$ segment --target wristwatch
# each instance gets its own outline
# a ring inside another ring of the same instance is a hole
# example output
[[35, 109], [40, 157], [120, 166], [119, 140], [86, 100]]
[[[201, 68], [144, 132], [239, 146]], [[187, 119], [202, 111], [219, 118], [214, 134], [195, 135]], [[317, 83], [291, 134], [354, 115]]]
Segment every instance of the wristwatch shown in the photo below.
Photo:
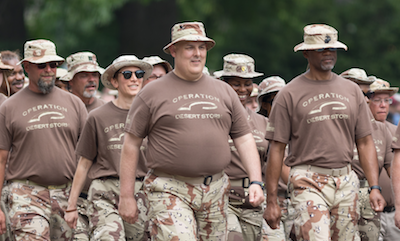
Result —
[[255, 184], [260, 185], [260, 186], [262, 189], [263, 191], [265, 186], [264, 182], [257, 181], [253, 181], [249, 183], [251, 184], [249, 185]]
[[372, 190], [373, 189], [378, 189], [381, 193], [382, 191], [382, 190], [380, 186], [376, 185], [370, 187], [368, 188], [368, 192], [369, 194]]

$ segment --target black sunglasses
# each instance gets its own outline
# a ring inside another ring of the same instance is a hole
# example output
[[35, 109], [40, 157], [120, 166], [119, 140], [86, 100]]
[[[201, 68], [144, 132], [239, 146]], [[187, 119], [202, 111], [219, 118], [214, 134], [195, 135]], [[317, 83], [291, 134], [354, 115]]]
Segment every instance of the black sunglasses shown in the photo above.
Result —
[[48, 62], [50, 63], [45, 63], [37, 64], [35, 65], [39, 68], [37, 69], [42, 69], [46, 68], [47, 64], [51, 67], [49, 68], [54, 68], [58, 67], [58, 62]]
[[[124, 77], [124, 78], [128, 80], [129, 79], [132, 77], [133, 72], [129, 70], [125, 70], [127, 71], [120, 72]], [[143, 78], [143, 77], [145, 73], [146, 72], [142, 70], [138, 70], [134, 72], [136, 77], [136, 78], [141, 79], [139, 78]]]
[[318, 49], [315, 49], [316, 52], [322, 52], [326, 50], [327, 50], [331, 52], [334, 52], [338, 49], [334, 48], [322, 48]]

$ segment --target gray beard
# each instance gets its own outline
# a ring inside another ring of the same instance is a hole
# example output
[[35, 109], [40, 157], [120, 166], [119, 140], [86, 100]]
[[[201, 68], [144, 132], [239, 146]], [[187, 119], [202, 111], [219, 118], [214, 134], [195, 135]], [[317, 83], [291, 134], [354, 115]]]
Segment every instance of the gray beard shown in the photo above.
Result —
[[83, 96], [86, 98], [91, 98], [96, 96], [97, 90], [95, 91], [91, 93], [90, 93], [86, 91], [83, 92]]
[[44, 82], [41, 78], [39, 78], [38, 83], [38, 88], [43, 94], [47, 94], [51, 92], [51, 91], [55, 85], [55, 77], [49, 84], [48, 82]]

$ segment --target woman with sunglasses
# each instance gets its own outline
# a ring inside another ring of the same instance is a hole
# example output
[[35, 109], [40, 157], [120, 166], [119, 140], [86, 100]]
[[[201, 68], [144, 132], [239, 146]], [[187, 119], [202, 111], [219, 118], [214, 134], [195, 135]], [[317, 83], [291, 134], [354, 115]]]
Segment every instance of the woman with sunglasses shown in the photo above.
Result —
[[[136, 95], [141, 89], [143, 80], [148, 78], [152, 71], [152, 66], [148, 63], [140, 60], [132, 54], [118, 57], [106, 70], [100, 79], [104, 86], [118, 91], [118, 98], [90, 112], [77, 146], [76, 153], [80, 158], [74, 179], [65, 218], [71, 228], [75, 228], [78, 216], [77, 209], [77, 199], [82, 189], [87, 175], [93, 180], [90, 187], [88, 196], [89, 204], [89, 218], [90, 232], [93, 240], [138, 240], [142, 240], [145, 235], [145, 218], [141, 218], [133, 225], [123, 222], [119, 215], [118, 206], [120, 190], [119, 186], [120, 160], [121, 150], [124, 138], [124, 126], [129, 109]], [[145, 175], [144, 156], [141, 152], [137, 175]], [[140, 203], [144, 208], [144, 194], [136, 194], [138, 206]], [[139, 217], [143, 217], [145, 211], [141, 207]]]
[[[262, 230], [263, 210], [262, 206], [253, 207], [249, 202], [248, 190], [251, 185], [260, 185], [263, 189], [264, 185], [262, 182], [255, 182], [249, 179], [249, 176], [244, 167], [232, 140], [230, 138], [229, 142], [231, 149], [231, 162], [224, 170], [229, 177], [231, 185], [231, 189], [229, 192], [229, 201], [227, 219], [228, 217], [228, 240], [261, 240], [262, 234]], [[214, 76], [228, 83], [236, 92], [243, 106], [243, 111], [247, 111], [248, 122], [255, 140], [260, 157], [261, 162], [261, 166], [267, 159], [268, 142], [264, 137], [267, 125], [267, 119], [248, 108], [245, 105], [253, 90], [253, 78], [264, 75], [255, 71], [254, 60], [249, 56], [241, 54], [229, 54], [224, 57], [224, 65], [223, 70], [214, 72]]]

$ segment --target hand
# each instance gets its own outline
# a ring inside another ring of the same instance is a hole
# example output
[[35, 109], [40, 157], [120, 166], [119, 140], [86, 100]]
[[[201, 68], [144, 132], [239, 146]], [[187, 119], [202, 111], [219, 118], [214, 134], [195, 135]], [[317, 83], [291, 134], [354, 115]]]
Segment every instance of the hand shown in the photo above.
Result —
[[395, 221], [395, 226], [400, 229], [400, 210], [398, 209], [396, 209], [395, 214], [395, 219], [394, 217]]
[[249, 186], [249, 200], [250, 204], [254, 207], [261, 205], [264, 200], [264, 194], [262, 189], [259, 185], [255, 184], [253, 184]]
[[276, 200], [275, 202], [269, 203], [267, 203], [267, 207], [264, 212], [263, 216], [266, 221], [270, 227], [270, 228], [275, 229], [279, 229], [280, 227], [281, 213], [281, 209], [277, 203]]
[[383, 211], [383, 210], [386, 205], [386, 203], [383, 197], [378, 189], [372, 189], [369, 196], [370, 200], [370, 204], [373, 210], [377, 212], [379, 212]]
[[0, 234], [5, 234], [6, 232], [6, 221], [4, 213], [0, 210]]
[[128, 197], [123, 198], [120, 196], [119, 205], [118, 210], [120, 215], [123, 220], [131, 224], [133, 224], [137, 221], [138, 217], [138, 210], [136, 201], [134, 197], [131, 197], [127, 198]]
[[68, 225], [71, 229], [75, 229], [77, 225], [78, 215], [78, 211], [76, 210], [72, 212], [65, 212], [64, 218]]

